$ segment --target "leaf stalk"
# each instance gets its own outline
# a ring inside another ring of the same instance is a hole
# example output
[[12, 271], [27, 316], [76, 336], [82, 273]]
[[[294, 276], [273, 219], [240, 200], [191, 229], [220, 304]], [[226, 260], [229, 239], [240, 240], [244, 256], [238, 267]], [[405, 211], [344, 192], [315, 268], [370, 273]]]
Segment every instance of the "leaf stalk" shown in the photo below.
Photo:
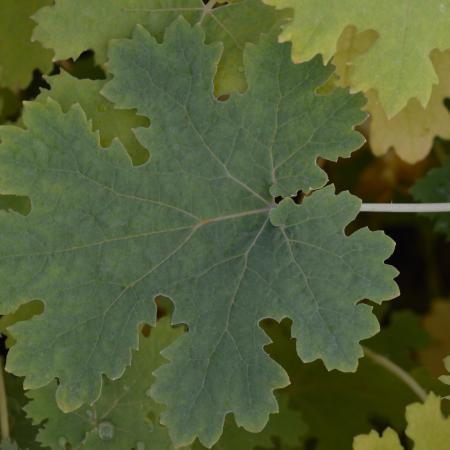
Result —
[[398, 213], [450, 213], [450, 203], [363, 203], [360, 208], [360, 212], [375, 212]]
[[366, 347], [363, 347], [364, 352], [365, 356], [372, 360], [374, 362], [384, 368], [390, 372], [395, 376], [406, 384], [417, 396], [424, 403], [427, 397], [427, 393], [423, 387], [407, 372], [402, 368], [386, 357], [375, 352]]

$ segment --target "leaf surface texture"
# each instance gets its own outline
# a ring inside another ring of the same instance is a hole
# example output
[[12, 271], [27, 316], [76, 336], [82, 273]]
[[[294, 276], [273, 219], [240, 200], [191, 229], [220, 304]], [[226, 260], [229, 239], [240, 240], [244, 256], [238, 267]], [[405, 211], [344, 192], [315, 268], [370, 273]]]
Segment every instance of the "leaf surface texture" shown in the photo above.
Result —
[[162, 417], [176, 446], [189, 445], [196, 436], [208, 447], [219, 439], [226, 414], [233, 411], [237, 425], [255, 432], [261, 430], [278, 407], [272, 390], [288, 385], [286, 373], [262, 349], [270, 341], [258, 324], [262, 319], [291, 317], [299, 355], [305, 362], [321, 358], [329, 369], [354, 370], [362, 353], [359, 341], [376, 333], [380, 326], [363, 298], [378, 302], [397, 296], [396, 270], [383, 263], [393, 251], [393, 242], [381, 233], [362, 229], [346, 237], [344, 227], [357, 216], [361, 202], [346, 192], [336, 196], [332, 187], [322, 188], [297, 205], [288, 197], [276, 206], [272, 198], [323, 187], [327, 175], [315, 164], [318, 155], [332, 159], [347, 155], [363, 141], [352, 127], [362, 120], [361, 97], [339, 90], [324, 98], [313, 91], [328, 78], [330, 71], [318, 58], [305, 65], [292, 65], [287, 47], [278, 45], [270, 35], [244, 53], [250, 89], [221, 103], [213, 95], [213, 80], [221, 50], [219, 45], [205, 46], [203, 31], [180, 18], [169, 28], [161, 45], [143, 27], [137, 27], [132, 40], [119, 41], [113, 46], [109, 65], [114, 77], [102, 90], [119, 108], [132, 109], [151, 120], [151, 127], [137, 130], [138, 141], [152, 153], [149, 163], [134, 168], [121, 144], [115, 139], [107, 150], [99, 145], [99, 135], [90, 131], [83, 109], [76, 104], [65, 113], [51, 98], [46, 104], [27, 104], [24, 116], [25, 130], [4, 126], [0, 132], [1, 189], [32, 197], [32, 212], [26, 217], [3, 213], [0, 237], [2, 314], [11, 312], [27, 300], [40, 299], [46, 304], [43, 314], [9, 328], [17, 342], [9, 352], [7, 369], [26, 377], [25, 388], [39, 388], [58, 377], [57, 402], [67, 412], [99, 398], [102, 372], [112, 379], [120, 377], [138, 343], [137, 327], [144, 322], [154, 325], [156, 309], [153, 299], [162, 293], [175, 303], [174, 323], [184, 323], [190, 329], [163, 352], [169, 362], [158, 369], [152, 396], [166, 405]]

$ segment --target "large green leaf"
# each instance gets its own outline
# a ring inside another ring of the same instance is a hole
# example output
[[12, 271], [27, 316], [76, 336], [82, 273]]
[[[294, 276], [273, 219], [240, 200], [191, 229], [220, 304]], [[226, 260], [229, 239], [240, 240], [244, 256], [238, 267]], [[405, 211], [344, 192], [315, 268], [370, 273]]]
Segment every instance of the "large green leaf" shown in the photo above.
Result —
[[433, 84], [439, 82], [430, 57], [431, 51], [436, 48], [442, 50], [450, 48], [450, 0], [430, 0], [426, 2], [419, 0], [343, 0], [331, 2], [327, 0], [264, 0], [265, 3], [281, 9], [290, 8], [294, 11], [293, 18], [284, 28], [280, 36], [280, 41], [292, 41], [293, 47], [292, 55], [296, 62], [307, 61], [320, 52], [327, 63], [336, 51], [337, 42], [341, 34], [347, 26], [354, 25], [359, 31], [374, 30], [379, 36], [375, 43], [363, 54], [354, 59], [349, 77], [352, 89], [366, 91], [375, 89], [388, 117], [392, 117], [405, 106], [410, 98], [417, 98], [424, 107], [430, 99]]
[[[180, 14], [191, 23], [200, 23], [206, 34], [207, 42], [223, 42], [224, 50], [216, 77], [216, 93], [219, 95], [237, 90], [243, 91], [246, 86], [242, 58], [243, 49], [247, 42], [256, 42], [262, 32], [267, 32], [285, 14], [275, 12], [258, 0], [240, 0], [211, 9], [200, 0], [98, 0], [94, 2], [90, 0], [56, 0], [55, 4], [41, 9], [34, 17], [38, 23], [34, 37], [46, 46], [55, 50], [57, 59], [77, 58], [84, 50], [94, 49], [97, 62], [103, 64], [106, 60], [108, 44], [113, 39], [130, 37], [133, 29], [138, 22], [158, 38], [162, 38], [164, 29]], [[101, 20], [106, 15], [109, 20]]]
[[51, 69], [52, 52], [43, 48], [38, 42], [31, 42], [31, 36], [35, 23], [29, 18], [36, 10], [51, 3], [51, 0], [2, 0], [1, 4], [0, 23], [0, 86], [4, 86], [15, 90], [26, 87], [32, 79], [33, 69], [39, 69], [45, 73]]
[[327, 178], [315, 162], [318, 156], [335, 159], [361, 144], [363, 138], [351, 128], [365, 116], [359, 110], [362, 98], [337, 89], [329, 97], [318, 96], [313, 92], [331, 73], [318, 58], [306, 65], [292, 65], [288, 48], [267, 37], [244, 53], [250, 90], [223, 103], [214, 99], [212, 81], [220, 53], [219, 45], [205, 46], [202, 30], [178, 19], [168, 30], [161, 46], [140, 26], [132, 39], [115, 43], [110, 65], [115, 77], [103, 90], [120, 108], [133, 108], [151, 120], [151, 126], [136, 132], [142, 145], [151, 149], [151, 162], [133, 168], [120, 142], [114, 141], [106, 151], [99, 146], [98, 135], [89, 131], [85, 115], [77, 104], [64, 114], [55, 102], [28, 104], [23, 116], [27, 130], [4, 126], [0, 132], [0, 188], [31, 197], [33, 209], [27, 217], [2, 212], [0, 223], [0, 289], [2, 313], [9, 313], [31, 298], [44, 301], [45, 313], [9, 328], [17, 341], [9, 353], [7, 369], [26, 377], [26, 388], [39, 388], [58, 376], [57, 402], [63, 410], [70, 411], [99, 397], [102, 373], [115, 380], [131, 360], [130, 349], [138, 346], [136, 329], [142, 322], [155, 323], [155, 296], [163, 293], [175, 301], [174, 323], [186, 323], [190, 330], [164, 352], [170, 362], [159, 369], [153, 396], [167, 405], [162, 417], [177, 445], [189, 444], [197, 435], [206, 446], [218, 440], [226, 413], [233, 411], [237, 424], [253, 432], [261, 430], [277, 406], [272, 390], [289, 384], [285, 372], [262, 350], [268, 339], [258, 324], [261, 319], [291, 317], [299, 355], [305, 362], [321, 358], [329, 369], [354, 370], [362, 353], [359, 341], [376, 333], [380, 327], [369, 306], [359, 302], [367, 298], [379, 303], [399, 293], [393, 278], [397, 271], [383, 262], [393, 251], [393, 242], [381, 233], [363, 229], [347, 237], [343, 228], [358, 215], [360, 201], [346, 192], [336, 197], [331, 186], [315, 192], [298, 205], [288, 198], [276, 206], [273, 197], [321, 187]]
[[[443, 166], [429, 171], [424, 178], [420, 180], [413, 186], [412, 191], [414, 198], [422, 202], [434, 203], [438, 202], [446, 203], [450, 203], [450, 158], [447, 159]], [[443, 233], [450, 239], [450, 213], [437, 213], [435, 214], [428, 214], [425, 216], [435, 221], [435, 230], [437, 231]]]

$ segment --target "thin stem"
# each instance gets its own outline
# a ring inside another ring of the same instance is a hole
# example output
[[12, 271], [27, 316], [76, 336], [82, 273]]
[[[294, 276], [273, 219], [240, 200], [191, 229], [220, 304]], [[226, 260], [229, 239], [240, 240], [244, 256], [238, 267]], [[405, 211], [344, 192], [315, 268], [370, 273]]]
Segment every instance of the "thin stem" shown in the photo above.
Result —
[[4, 359], [0, 358], [0, 365], [1, 363], [0, 372], [0, 428], [1, 436], [3, 440], [10, 438], [10, 434], [8, 412], [7, 401], [5, 385], [4, 381], [3, 368], [3, 360]]
[[387, 204], [379, 203], [363, 203], [360, 208], [360, 212], [375, 212], [398, 213], [441, 213], [450, 212], [450, 203], [385, 203]]
[[384, 356], [377, 353], [363, 346], [364, 354], [374, 362], [387, 370], [406, 384], [417, 396], [423, 403], [427, 397], [427, 392], [423, 388], [412, 376], [399, 366]]

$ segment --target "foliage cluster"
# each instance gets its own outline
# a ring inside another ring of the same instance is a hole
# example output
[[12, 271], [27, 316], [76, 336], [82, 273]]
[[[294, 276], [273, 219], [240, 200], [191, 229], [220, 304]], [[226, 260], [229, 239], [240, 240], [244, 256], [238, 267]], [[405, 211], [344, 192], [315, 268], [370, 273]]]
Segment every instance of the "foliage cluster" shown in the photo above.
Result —
[[362, 202], [408, 201], [449, 204], [450, 200], [450, 116], [445, 103], [450, 93], [450, 0], [413, 1], [409, 0], [227, 0], [2, 0], [0, 20], [0, 321], [5, 362], [0, 379], [0, 449], [172, 450], [181, 449], [366, 450], [450, 450], [450, 282], [450, 213], [437, 212], [424, 217], [361, 213]]

